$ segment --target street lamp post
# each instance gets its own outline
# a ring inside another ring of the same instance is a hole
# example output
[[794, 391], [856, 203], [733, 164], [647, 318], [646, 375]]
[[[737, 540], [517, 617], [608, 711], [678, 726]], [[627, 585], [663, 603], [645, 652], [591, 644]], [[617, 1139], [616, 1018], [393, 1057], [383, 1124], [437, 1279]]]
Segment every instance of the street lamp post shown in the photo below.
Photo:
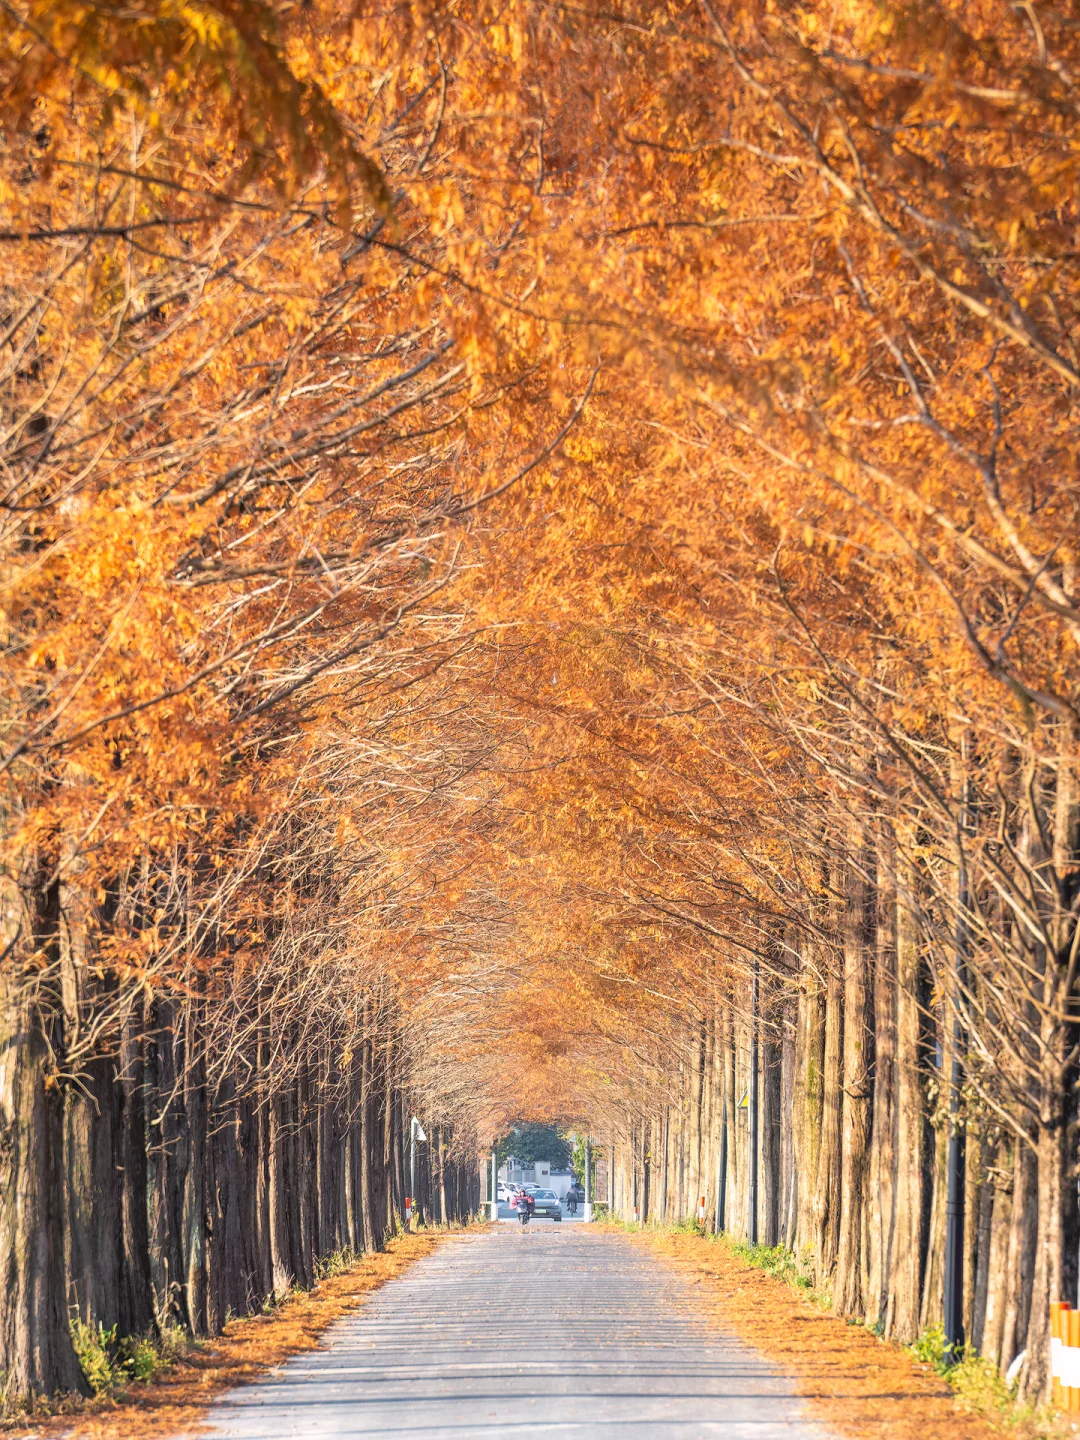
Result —
[[758, 1080], [759, 1058], [759, 987], [758, 962], [755, 956], [751, 984], [751, 1028], [749, 1094], [748, 1179], [748, 1240], [751, 1245], [758, 1244], [758, 1206], [759, 1084]]
[[717, 1172], [716, 1203], [716, 1216], [715, 1229], [717, 1233], [722, 1233], [727, 1227], [727, 1202], [728, 1136], [728, 1112], [726, 1099], [722, 1123], [720, 1149]]
[[591, 1141], [587, 1135], [585, 1143], [584, 1181], [585, 1195], [583, 1213], [583, 1222], [592, 1222], [592, 1186], [591, 1163]]
[[416, 1147], [417, 1141], [426, 1142], [427, 1137], [418, 1119], [413, 1115], [410, 1124], [410, 1197], [412, 1201], [413, 1214], [416, 1215], [418, 1210], [416, 1191]]
[[[970, 786], [965, 782], [962, 792], [958, 849], [958, 896], [952, 1002], [953, 1011], [949, 1114], [949, 1137], [947, 1155], [946, 1224], [944, 1278], [944, 1356], [947, 1363], [958, 1363], [964, 1354], [964, 1248], [966, 1189], [966, 1135], [960, 1113], [962, 1089], [965, 1077], [963, 1052], [967, 1041], [962, 1015], [962, 992], [966, 979], [966, 959], [969, 942], [967, 913], [970, 903], [964, 836], [970, 831]], [[966, 759], [968, 746], [966, 735], [962, 743], [962, 753]]]

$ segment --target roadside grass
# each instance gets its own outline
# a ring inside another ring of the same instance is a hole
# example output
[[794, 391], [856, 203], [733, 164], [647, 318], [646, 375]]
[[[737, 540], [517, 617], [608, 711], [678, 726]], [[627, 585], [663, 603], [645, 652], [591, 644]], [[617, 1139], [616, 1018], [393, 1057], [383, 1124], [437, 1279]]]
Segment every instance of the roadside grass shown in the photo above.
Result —
[[[346, 1247], [315, 1261], [315, 1276], [317, 1282], [332, 1278], [352, 1268], [362, 1259], [363, 1253], [350, 1247]], [[405, 1233], [399, 1229], [396, 1234]]]
[[[1070, 1420], [1049, 1406], [1037, 1406], [1021, 1401], [992, 1361], [971, 1353], [955, 1364], [945, 1362], [943, 1327], [932, 1326], [909, 1348], [884, 1340], [874, 1328], [856, 1320], [848, 1320], [846, 1325], [897, 1356], [905, 1356], [932, 1371], [949, 1386], [958, 1404], [993, 1430], [1014, 1440], [1074, 1440], [1079, 1431]], [[754, 1245], [736, 1236], [707, 1232], [693, 1219], [675, 1225], [643, 1224], [608, 1218], [604, 1225], [648, 1238], [684, 1237], [703, 1246], [735, 1261], [783, 1283], [822, 1316], [832, 1319], [830, 1294], [814, 1287], [808, 1265], [785, 1246]]]
[[732, 1252], [746, 1263], [767, 1273], [797, 1289], [807, 1291], [817, 1300], [826, 1305], [830, 1303], [828, 1296], [814, 1290], [811, 1278], [805, 1268], [801, 1267], [793, 1253], [782, 1245], [770, 1247], [759, 1243], [755, 1244], [728, 1236], [727, 1243]]

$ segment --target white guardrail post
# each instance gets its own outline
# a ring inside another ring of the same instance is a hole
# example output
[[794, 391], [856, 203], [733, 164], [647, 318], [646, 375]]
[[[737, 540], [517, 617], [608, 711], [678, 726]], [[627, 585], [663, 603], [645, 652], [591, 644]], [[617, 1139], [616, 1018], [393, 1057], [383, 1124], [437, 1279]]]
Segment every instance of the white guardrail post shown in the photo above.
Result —
[[593, 1215], [592, 1179], [591, 1170], [591, 1143], [589, 1137], [585, 1139], [585, 1155], [584, 1178], [585, 1197], [583, 1211], [583, 1221], [587, 1223], [592, 1221]]

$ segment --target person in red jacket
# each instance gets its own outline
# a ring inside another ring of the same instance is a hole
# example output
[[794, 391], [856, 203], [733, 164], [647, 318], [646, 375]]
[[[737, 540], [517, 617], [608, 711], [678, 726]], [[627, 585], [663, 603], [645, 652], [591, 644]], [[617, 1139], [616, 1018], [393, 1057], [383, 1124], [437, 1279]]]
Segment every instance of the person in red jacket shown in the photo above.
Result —
[[528, 1221], [535, 1209], [535, 1198], [527, 1192], [521, 1191], [517, 1198], [517, 1206], [520, 1223], [524, 1226]]

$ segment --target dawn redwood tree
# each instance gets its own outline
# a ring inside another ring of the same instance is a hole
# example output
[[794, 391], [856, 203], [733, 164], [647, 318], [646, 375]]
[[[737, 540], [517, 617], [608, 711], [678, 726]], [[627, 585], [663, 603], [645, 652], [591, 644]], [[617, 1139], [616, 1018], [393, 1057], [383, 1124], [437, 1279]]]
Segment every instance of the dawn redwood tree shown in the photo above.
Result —
[[[1076, 414], [1076, 39], [1066, 16], [1001, 4], [618, 4], [597, 16], [535, 5], [230, 6], [209, 29], [160, 6], [143, 15], [35, 1], [13, 11], [0, 43], [4, 675], [0, 1124], [0, 1334], [10, 1395], [80, 1386], [68, 1315], [136, 1332], [178, 1322], [202, 1332], [316, 1272], [326, 1255], [376, 1245], [401, 1214], [408, 1115], [423, 1112], [434, 1140], [422, 1179], [425, 1214], [464, 1214], [475, 1200], [475, 1154], [518, 1119], [577, 1122], [597, 1135], [614, 1204], [672, 1221], [695, 1210], [790, 1246], [840, 1310], [907, 1342], [941, 1316], [948, 1138], [967, 1137], [965, 1323], [972, 1342], [1004, 1367], [1026, 1348], [1025, 1391], [1046, 1392], [1048, 1301], [1075, 1297], [1078, 904]], [[124, 1166], [120, 1190], [100, 1184], [99, 1163]], [[756, 1147], [740, 1099], [759, 1093]]]

